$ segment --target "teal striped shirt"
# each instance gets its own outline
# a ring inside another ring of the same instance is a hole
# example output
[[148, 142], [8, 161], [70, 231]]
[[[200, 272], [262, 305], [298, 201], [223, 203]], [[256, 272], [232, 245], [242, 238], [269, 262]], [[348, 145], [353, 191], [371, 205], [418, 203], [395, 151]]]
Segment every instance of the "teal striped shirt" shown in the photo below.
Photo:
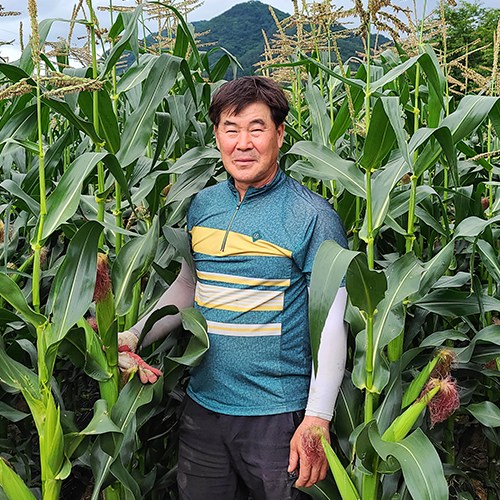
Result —
[[332, 239], [347, 247], [345, 231], [339, 217], [327, 202], [280, 171], [266, 187], [249, 188], [241, 202], [231, 179], [203, 190], [194, 197], [188, 213], [188, 226], [197, 276], [195, 304], [207, 321], [210, 347], [199, 365], [192, 370], [188, 393], [199, 404], [212, 411], [232, 415], [268, 415], [305, 409], [311, 372], [311, 359], [308, 323], [308, 285], [316, 252], [323, 241]]

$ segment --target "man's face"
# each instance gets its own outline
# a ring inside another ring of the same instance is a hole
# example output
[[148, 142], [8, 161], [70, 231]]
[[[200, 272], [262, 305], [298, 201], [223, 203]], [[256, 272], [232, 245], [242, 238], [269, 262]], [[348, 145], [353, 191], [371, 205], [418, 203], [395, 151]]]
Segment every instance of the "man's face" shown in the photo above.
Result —
[[263, 186], [271, 181], [277, 172], [277, 161], [279, 150], [283, 143], [284, 131], [284, 123], [277, 128], [272, 120], [270, 108], [262, 102], [257, 102], [249, 105], [242, 110], [237, 116], [229, 111], [222, 111], [220, 118], [219, 125], [214, 128], [217, 146], [220, 151], [223, 164], [226, 170], [233, 178], [241, 200], [249, 186], [258, 187]]

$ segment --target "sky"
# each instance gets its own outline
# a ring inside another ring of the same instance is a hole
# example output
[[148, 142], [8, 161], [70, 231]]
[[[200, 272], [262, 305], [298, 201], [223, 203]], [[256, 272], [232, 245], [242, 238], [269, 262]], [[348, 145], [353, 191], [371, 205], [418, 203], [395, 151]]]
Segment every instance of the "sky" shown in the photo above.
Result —
[[[0, 5], [7, 11], [20, 11], [22, 15], [14, 17], [0, 17], [0, 41], [7, 42], [14, 40], [12, 45], [0, 46], [0, 56], [12, 60], [19, 58], [19, 21], [23, 22], [25, 44], [27, 42], [30, 23], [27, 14], [27, 0], [0, 0]], [[76, 1], [70, 0], [37, 0], [39, 20], [51, 18], [70, 19]], [[238, 3], [242, 3], [246, 0], [205, 0], [204, 4], [190, 14], [188, 20], [195, 21], [212, 18], [222, 13]], [[53, 25], [48, 40], [55, 40], [60, 36], [67, 37], [68, 24], [64, 22], [58, 22]], [[282, 11], [290, 13], [293, 9], [292, 0], [264, 0], [262, 1]], [[481, 0], [482, 6], [500, 8], [500, 0]], [[136, 4], [136, 0], [113, 0], [113, 4], [119, 6], [131, 6]], [[332, 0], [336, 6], [347, 8], [352, 7], [352, 0]], [[108, 26], [109, 13], [98, 12], [103, 26]], [[413, 0], [394, 0], [402, 7], [413, 7]], [[109, 0], [93, 0], [94, 9], [101, 5], [105, 6], [109, 5]], [[430, 10], [436, 6], [439, 0], [427, 0], [427, 9]], [[422, 5], [424, 0], [416, 0], [418, 7]], [[83, 28], [80, 33], [76, 32], [74, 36], [84, 35]], [[367, 4], [367, 0], [362, 1]]]

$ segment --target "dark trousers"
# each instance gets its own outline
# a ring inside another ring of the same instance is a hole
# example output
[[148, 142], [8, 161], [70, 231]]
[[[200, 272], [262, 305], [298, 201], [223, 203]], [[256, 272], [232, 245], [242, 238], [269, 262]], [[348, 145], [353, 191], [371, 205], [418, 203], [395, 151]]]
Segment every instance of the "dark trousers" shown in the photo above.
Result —
[[178, 473], [177, 477], [180, 496], [182, 500], [303, 500], [310, 498], [293, 487], [297, 475], [287, 473], [289, 455], [289, 442], [296, 428], [302, 419], [303, 412], [294, 412], [265, 416], [247, 417], [223, 415], [207, 410], [188, 397], [180, 423], [180, 435]]

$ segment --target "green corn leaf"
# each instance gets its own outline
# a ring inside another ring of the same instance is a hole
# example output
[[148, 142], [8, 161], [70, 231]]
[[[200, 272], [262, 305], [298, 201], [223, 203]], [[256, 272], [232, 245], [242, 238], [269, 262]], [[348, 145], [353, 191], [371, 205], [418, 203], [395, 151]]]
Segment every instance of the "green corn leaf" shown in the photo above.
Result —
[[[34, 64], [32, 55], [31, 44], [27, 44], [27, 45], [23, 52], [19, 61], [19, 67], [29, 75], [33, 74]], [[45, 20], [40, 20], [38, 28], [39, 32], [40, 46], [40, 50], [42, 50], [50, 30], [55, 19], [47, 19]]]
[[436, 332], [430, 335], [423, 340], [420, 345], [421, 348], [430, 347], [437, 347], [442, 345], [448, 340], [452, 340], [465, 341], [470, 340], [468, 336], [458, 331], [454, 330], [446, 330], [444, 331]]
[[316, 255], [311, 276], [309, 300], [309, 323], [312, 355], [315, 370], [317, 370], [317, 357], [321, 339], [321, 335], [327, 316], [349, 264], [360, 253], [344, 249], [339, 244], [332, 240], [329, 240], [322, 243]]
[[[451, 131], [447, 126], [441, 125], [436, 128], [422, 128], [417, 130], [410, 140], [409, 149], [412, 154], [419, 148], [426, 147], [419, 154], [415, 162], [413, 170], [415, 175], [419, 177], [427, 170], [435, 165], [443, 151], [456, 179], [456, 173], [457, 157]], [[438, 143], [429, 140], [434, 137]]]
[[418, 429], [402, 441], [396, 442], [388, 442], [381, 439], [376, 431], [376, 427], [372, 425], [369, 431], [370, 439], [375, 449], [383, 460], [387, 460], [389, 456], [393, 456], [400, 463], [406, 486], [411, 496], [415, 500], [443, 499], [448, 498], [448, 486], [445, 478], [441, 461], [434, 447], [422, 430]]
[[[12, 139], [16, 138], [21, 139], [25, 139], [32, 136], [36, 126], [36, 105], [32, 105], [22, 109], [11, 116], [9, 120], [0, 130], [0, 146], [5, 143], [8, 139]], [[0, 147], [4, 155], [8, 150], [8, 146], [4, 146], [3, 148]]]
[[444, 274], [448, 269], [453, 257], [454, 249], [454, 242], [450, 242], [434, 256], [431, 260], [424, 264], [424, 268], [418, 292], [411, 295], [410, 300], [411, 302], [415, 302], [420, 298], [424, 297], [429, 291]]
[[182, 323], [183, 327], [193, 334], [187, 346], [185, 351], [182, 355], [177, 357], [169, 356], [169, 359], [183, 365], [192, 366], [198, 365], [202, 357], [209, 348], [209, 338], [207, 332], [207, 326], [206, 321], [200, 312], [193, 308], [188, 308], [180, 311]]
[[421, 299], [415, 302], [417, 306], [437, 314], [452, 318], [477, 314], [481, 313], [480, 302], [481, 301], [485, 311], [496, 311], [500, 310], [500, 300], [487, 295], [479, 296], [477, 294], [453, 290], [439, 289], [431, 292]]
[[298, 489], [306, 493], [314, 500], [342, 500], [342, 499], [336, 485], [331, 477], [327, 476], [327, 478], [314, 484], [313, 486], [309, 488], [299, 487]]
[[326, 439], [321, 435], [321, 442], [329, 465], [334, 477], [338, 489], [343, 500], [361, 500], [361, 498], [348, 474], [342, 464]]
[[[369, 127], [363, 148], [363, 153], [359, 163], [367, 170], [374, 170], [379, 168], [383, 160], [389, 153], [396, 140], [396, 136], [390, 120], [387, 115], [382, 100], [378, 99], [373, 107]], [[389, 107], [389, 101], [386, 105]]]
[[166, 96], [176, 81], [181, 59], [167, 54], [161, 54], [154, 63], [145, 82], [139, 105], [136, 110], [127, 117], [122, 134], [121, 147], [117, 154], [117, 158], [122, 166], [127, 166], [139, 158], [143, 153], [151, 136], [155, 113], [159, 105]]
[[[138, 29], [137, 22], [142, 12], [142, 6], [138, 5], [133, 13], [120, 13], [110, 31], [110, 37], [119, 38], [105, 59], [105, 64], [98, 78], [102, 79], [110, 72], [128, 46], [133, 46], [137, 45], [138, 35]], [[135, 54], [138, 55], [138, 50], [134, 50]], [[122, 29], [124, 31], [121, 35]]]
[[152, 66], [156, 62], [156, 57], [151, 54], [141, 54], [139, 60], [138, 64], [130, 65], [122, 75], [117, 84], [117, 94], [127, 93], [130, 90], [143, 82], [147, 78]]
[[213, 47], [208, 53], [208, 55], [212, 54], [218, 51], [222, 51], [224, 54], [219, 59], [215, 65], [211, 68], [210, 73], [210, 82], [217, 82], [223, 79], [230, 67], [233, 75], [237, 74], [238, 69], [245, 71], [241, 65], [236, 57], [228, 51], [222, 47]]
[[[371, 91], [374, 93], [380, 90], [386, 85], [392, 82], [398, 78], [411, 68], [418, 62], [424, 70], [430, 77], [429, 81], [433, 87], [435, 87], [437, 95], [442, 96], [442, 85], [439, 80], [438, 71], [429, 54], [423, 53], [416, 56], [414, 56], [408, 59], [403, 63], [397, 65], [397, 66], [386, 73], [379, 79], [371, 83]], [[442, 98], [441, 99], [442, 108], [444, 107]]]
[[[402, 361], [400, 362], [392, 363], [389, 365], [390, 375], [390, 380], [384, 390], [384, 398], [374, 413], [378, 428], [385, 431], [399, 415], [402, 396], [402, 386], [401, 367], [405, 363]], [[362, 408], [361, 404], [358, 408]]]
[[142, 236], [138, 236], [128, 242], [121, 250], [112, 267], [111, 275], [115, 300], [116, 314], [122, 316], [126, 314], [132, 305], [133, 295], [133, 288], [135, 284], [148, 270], [155, 256], [158, 240], [158, 219], [156, 219], [148, 233]]
[[454, 238], [476, 237], [482, 233], [487, 227], [493, 224], [497, 224], [500, 220], [500, 215], [499, 215], [487, 220], [481, 219], [478, 217], [472, 216], [465, 219], [456, 227], [454, 234]]
[[98, 240], [103, 228], [98, 222], [89, 221], [80, 228], [70, 242], [65, 259], [59, 268], [51, 288], [47, 305], [47, 310], [52, 314], [52, 327], [48, 341], [47, 346], [58, 343], [75, 323], [85, 314], [92, 300], [96, 276]]
[[478, 343], [483, 344], [483, 343], [497, 345], [495, 346], [500, 346], [500, 326], [496, 325], [489, 325], [478, 332], [470, 342], [468, 346], [460, 348], [454, 348], [457, 355], [457, 361], [461, 363], [468, 363], [471, 359]]
[[500, 283], [500, 264], [497, 251], [487, 242], [484, 240], [477, 240], [477, 247], [479, 254], [484, 265], [492, 277], [496, 282]]
[[325, 65], [304, 53], [300, 53], [301, 59], [293, 62], [285, 63], [272, 64], [267, 67], [271, 68], [288, 67], [286, 68], [309, 65], [322, 70], [326, 74], [330, 75], [348, 85], [352, 88], [356, 88], [357, 87], [363, 90], [366, 88], [366, 83], [361, 78], [367, 73], [355, 75], [359, 78], [349, 78], [344, 76], [339, 72], [335, 72], [332, 68]]
[[109, 433], [113, 433], [122, 434], [123, 432], [111, 419], [107, 402], [103, 399], [99, 399], [94, 403], [93, 412], [93, 417], [86, 427], [81, 431], [77, 433], [70, 433], [65, 435], [65, 452], [67, 457], [72, 457], [78, 447], [85, 438], [87, 436], [94, 436]]
[[352, 456], [352, 447], [349, 438], [360, 422], [359, 408], [362, 407], [361, 394], [353, 384], [349, 373], [346, 373], [339, 391], [334, 415], [333, 426], [340, 446], [345, 456]]
[[441, 121], [440, 126], [445, 126], [449, 128], [452, 134], [454, 145], [469, 135], [483, 122], [487, 119], [488, 115], [497, 103], [499, 99], [498, 97], [465, 95], [460, 101], [456, 110]]
[[18, 422], [28, 417], [30, 414], [18, 410], [0, 401], [0, 415], [5, 418], [11, 422]]
[[[113, 108], [113, 104], [109, 94], [105, 88], [103, 88], [97, 92], [99, 113], [98, 112], [100, 134], [104, 140], [104, 148], [111, 153], [115, 154], [120, 149], [120, 133], [116, 116]], [[87, 116], [92, 117], [93, 103], [93, 92], [79, 92], [78, 101], [81, 107], [85, 109]]]
[[46, 239], [51, 234], [64, 222], [74, 215], [78, 207], [83, 181], [103, 158], [107, 154], [103, 153], [84, 153], [75, 160], [68, 168], [61, 178], [57, 186], [47, 200], [47, 214], [43, 228], [42, 239]]
[[63, 116], [78, 130], [83, 132], [96, 144], [102, 144], [103, 140], [96, 132], [93, 124], [76, 115], [67, 102], [58, 98], [42, 98], [43, 102], [53, 110]]
[[466, 409], [470, 413], [483, 425], [487, 427], [493, 428], [500, 427], [500, 408], [490, 401], [483, 401], [483, 402], [467, 406]]
[[220, 158], [220, 154], [218, 150], [214, 148], [197, 146], [191, 149], [185, 153], [168, 169], [168, 173], [173, 174], [184, 174], [190, 171], [201, 160], [214, 160], [214, 162]]
[[[372, 178], [372, 197], [373, 229], [376, 230], [382, 226], [386, 217], [391, 201], [391, 193], [397, 183], [408, 170], [408, 165], [400, 154], [396, 154], [385, 166], [378, 170], [376, 177]], [[366, 240], [367, 236], [367, 219], [365, 216], [360, 233], [360, 238]]]
[[[302, 141], [293, 145], [290, 149], [287, 154], [292, 154], [304, 156], [313, 167], [308, 172], [297, 170], [299, 173], [324, 180], [338, 180], [352, 195], [366, 198], [366, 192], [364, 184], [364, 177], [354, 162], [342, 159], [341, 157], [329, 149], [319, 144], [306, 141]], [[290, 169], [294, 171], [293, 165]]]
[[406, 132], [404, 128], [405, 125], [403, 120], [401, 107], [399, 98], [394, 96], [387, 97], [385, 96], [380, 98], [380, 102], [382, 103], [385, 113], [385, 114], [390, 122], [395, 135], [398, 147], [400, 152], [408, 166], [411, 167], [412, 161], [409, 152], [407, 136]]
[[109, 380], [112, 376], [112, 372], [109, 368], [104, 349], [103, 344], [98, 335], [91, 327], [85, 319], [81, 318], [77, 324], [84, 329], [85, 341], [86, 348], [85, 351], [85, 361], [84, 370], [86, 374], [95, 380], [102, 381]]
[[[343, 135], [352, 123], [351, 112], [349, 108], [349, 100], [345, 97], [335, 118], [334, 124], [330, 132], [330, 141], [332, 145]], [[352, 104], [355, 116], [361, 111], [364, 101], [364, 94], [363, 89], [357, 86], [353, 86], [349, 89], [351, 96]], [[356, 75], [356, 79], [361, 80], [366, 80], [366, 70], [364, 65], [360, 65]]]
[[312, 141], [327, 147], [329, 146], [329, 134], [331, 126], [325, 102], [320, 90], [315, 86], [310, 84], [306, 86], [305, 97], [309, 109], [310, 117], [310, 121], [312, 125]]
[[199, 191], [204, 188], [213, 175], [215, 167], [215, 163], [207, 161], [208, 162], [202, 162], [185, 173], [180, 175], [177, 180], [168, 193], [166, 203], [170, 204], [188, 199]]
[[9, 466], [4, 458], [0, 456], [0, 485], [8, 499], [9, 500], [35, 500], [36, 498], [31, 492], [19, 475]]
[[351, 303], [369, 316], [373, 316], [378, 304], [384, 297], [387, 287], [387, 282], [385, 274], [381, 271], [370, 270], [368, 267], [365, 254], [362, 254], [355, 257], [350, 264], [346, 274], [346, 285]]
[[[94, 486], [92, 494], [92, 500], [97, 500], [104, 482], [110, 472], [112, 464], [116, 460], [120, 460], [120, 451], [124, 445], [124, 437], [135, 442], [136, 436], [136, 422], [138, 409], [152, 401], [155, 387], [160, 381], [153, 385], [150, 384], [144, 385], [136, 377], [128, 382], [120, 393], [119, 397], [111, 412], [111, 418], [117, 428], [112, 429], [109, 433], [102, 434], [95, 443], [91, 453], [91, 463], [94, 475]], [[130, 456], [125, 459], [130, 461]]]
[[181, 58], [186, 59], [187, 53], [189, 46], [189, 41], [188, 37], [184, 31], [182, 24], [178, 24], [175, 39], [175, 43], [173, 53], [176, 56]]
[[157, 112], [155, 116], [156, 116], [157, 127], [158, 133], [157, 137], [156, 146], [153, 158], [152, 165], [155, 166], [161, 154], [169, 135], [171, 134], [173, 124], [169, 113], [163, 112]]
[[[4, 74], [6, 77], [14, 83], [22, 79], [29, 79], [31, 76], [19, 67], [13, 64], [0, 63], [0, 73]], [[34, 80], [30, 80], [29, 84], [34, 84]]]
[[430, 85], [427, 86], [429, 94], [428, 109], [428, 117], [427, 122], [430, 127], [436, 127], [438, 124], [441, 117], [445, 110], [444, 100], [443, 98], [446, 94], [446, 77], [441, 66], [438, 58], [433, 48], [430, 44], [425, 44], [423, 48], [425, 52], [429, 55], [429, 59], [421, 59], [420, 64], [425, 73]]
[[[402, 305], [402, 301], [417, 290], [420, 282], [420, 277], [423, 270], [420, 264], [412, 254], [406, 254], [388, 267], [386, 271], [387, 281], [387, 291], [384, 298], [378, 305], [378, 311], [374, 318], [373, 337], [373, 356], [372, 360], [373, 372], [373, 390], [378, 393], [386, 386], [390, 378], [388, 369], [382, 353], [386, 345], [400, 334], [404, 326], [404, 313]], [[366, 351], [366, 330], [356, 336], [356, 361], [353, 371], [353, 381], [358, 388], [364, 388], [366, 383], [365, 361]]]
[[180, 138], [184, 138], [187, 129], [189, 125], [189, 120], [192, 115], [193, 117], [196, 110], [192, 108], [188, 110], [185, 96], [190, 94], [182, 95], [177, 95], [173, 94], [166, 97], [172, 122]]
[[40, 390], [38, 376], [28, 368], [7, 355], [2, 341], [0, 341], [0, 381], [7, 386], [19, 391], [22, 393], [29, 407], [38, 430], [42, 429], [45, 416], [45, 406], [42, 400]]
[[140, 498], [143, 496], [139, 485], [136, 480], [127, 469], [127, 464], [119, 460], [115, 460], [112, 464], [110, 468], [111, 474], [117, 479], [123, 489], [124, 488], [126, 490], [126, 494], [130, 495], [129, 498], [133, 498], [135, 499]]
[[37, 327], [44, 325], [47, 321], [47, 319], [44, 315], [37, 313], [31, 309], [27, 303], [22, 291], [16, 283], [11, 278], [4, 274], [0, 273], [0, 296], [4, 298], [23, 318], [26, 321]]
[[[50, 145], [45, 153], [45, 173], [47, 179], [52, 178], [55, 170], [58, 166], [65, 149], [71, 145], [73, 129], [69, 127], [57, 140], [56, 140]], [[28, 172], [20, 184], [23, 191], [31, 196], [39, 196], [39, 186], [38, 157], [35, 157], [32, 167]], [[39, 214], [39, 209], [36, 213]]]

